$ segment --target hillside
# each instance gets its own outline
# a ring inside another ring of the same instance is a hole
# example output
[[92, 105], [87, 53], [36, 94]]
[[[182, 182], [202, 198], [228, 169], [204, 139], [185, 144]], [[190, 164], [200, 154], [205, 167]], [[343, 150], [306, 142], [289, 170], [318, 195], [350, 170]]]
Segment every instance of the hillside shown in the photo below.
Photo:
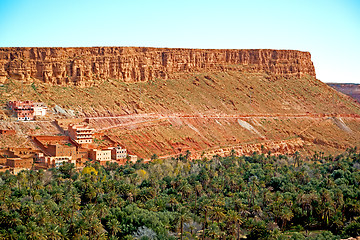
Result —
[[[351, 98], [338, 92], [317, 79], [309, 53], [289, 50], [221, 50], [128, 48], [107, 48], [53, 49], [0, 49], [4, 80], [4, 84], [0, 88], [0, 102], [4, 104], [10, 100], [30, 100], [43, 101], [51, 107], [57, 105], [71, 113], [76, 117], [87, 117], [95, 128], [128, 148], [131, 152], [148, 159], [154, 153], [160, 156], [176, 154], [190, 150], [195, 157], [208, 154], [228, 155], [232, 148], [239, 153], [249, 154], [253, 151], [269, 151], [277, 153], [284, 153], [322, 151], [329, 153], [338, 153], [349, 147], [357, 146], [360, 142], [360, 105]], [[99, 71], [105, 72], [104, 78], [88, 79], [84, 76], [92, 76], [98, 63], [106, 61], [111, 65], [99, 65]], [[62, 76], [69, 76], [65, 80], [60, 77], [48, 78], [43, 76], [55, 76], [57, 66], [64, 66]], [[79, 69], [81, 79], [70, 69]], [[86, 75], [81, 69], [90, 69]], [[76, 52], [82, 53], [77, 57]]]
[[350, 96], [355, 99], [360, 103], [360, 84], [344, 83], [328, 83], [328, 85], [345, 94]]

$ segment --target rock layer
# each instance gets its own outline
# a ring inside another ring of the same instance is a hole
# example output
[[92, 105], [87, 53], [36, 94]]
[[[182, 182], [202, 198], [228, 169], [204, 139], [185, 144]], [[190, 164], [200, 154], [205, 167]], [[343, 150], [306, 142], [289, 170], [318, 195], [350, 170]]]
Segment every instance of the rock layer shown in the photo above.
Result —
[[114, 79], [129, 82], [148, 81], [156, 78], [167, 79], [176, 73], [224, 71], [233, 69], [252, 72], [263, 72], [284, 77], [300, 77], [304, 75], [316, 76], [310, 53], [292, 50], [248, 49], [241, 50], [209, 49], [179, 49], [135, 47], [91, 47], [89, 48], [0, 48], [0, 82], [4, 82], [8, 78], [25, 81], [31, 81], [37, 79], [43, 82], [55, 85], [65, 85], [88, 86], [93, 85], [97, 80]]

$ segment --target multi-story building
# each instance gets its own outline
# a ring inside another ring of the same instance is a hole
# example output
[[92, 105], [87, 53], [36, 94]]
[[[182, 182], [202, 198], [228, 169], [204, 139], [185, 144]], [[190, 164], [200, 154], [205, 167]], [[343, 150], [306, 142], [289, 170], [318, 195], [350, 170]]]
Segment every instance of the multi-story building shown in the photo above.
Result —
[[90, 128], [86, 125], [82, 125], [78, 124], [79, 125], [71, 124], [70, 124], [68, 128], [68, 133], [72, 140], [79, 144], [90, 144], [94, 141], [93, 140], [94, 129]]
[[8, 104], [9, 108], [14, 112], [18, 120], [34, 120], [34, 115], [33, 102], [31, 101], [9, 101]]
[[7, 163], [6, 165], [12, 168], [29, 169], [31, 169], [33, 164], [33, 158], [9, 158], [7, 159]]
[[36, 115], [37, 116], [45, 116], [46, 114], [47, 107], [42, 103], [35, 103], [32, 101], [9, 101], [8, 103], [8, 107], [14, 112], [18, 120], [34, 120]]
[[33, 157], [29, 156], [21, 156], [21, 157], [14, 155], [9, 156], [8, 154], [10, 153], [6, 152], [2, 152], [3, 156], [4, 157], [0, 157], [0, 167], [2, 170], [3, 171], [9, 170], [11, 173], [16, 174], [21, 171], [24, 170], [28, 170], [32, 169], [33, 165]]
[[0, 164], [9, 167], [11, 173], [16, 174], [22, 170], [29, 170], [33, 168], [34, 158], [35, 155], [41, 151], [39, 150], [38, 150], [30, 148], [9, 148], [1, 151], [2, 158], [0, 158]]
[[51, 144], [47, 146], [47, 152], [52, 156], [70, 156], [75, 158], [77, 154], [77, 151], [75, 146], [71, 145], [65, 145], [55, 144], [53, 145]]
[[99, 162], [101, 165], [105, 165], [106, 163], [111, 161], [111, 149], [91, 149], [89, 152], [89, 157], [91, 160]]
[[121, 160], [126, 158], [127, 156], [127, 151], [126, 149], [121, 147], [122, 146], [118, 146], [111, 149], [111, 158], [115, 160]]
[[39, 150], [38, 150], [30, 148], [10, 148], [10, 147], [5, 150], [2, 151], [3, 155], [9, 158], [33, 158], [36, 153], [41, 151]]
[[37, 167], [42, 168], [58, 167], [65, 163], [74, 163], [76, 167], [76, 162], [78, 155], [77, 149], [74, 142], [67, 136], [33, 136], [33, 140], [40, 149], [44, 152], [41, 155], [40, 153], [36, 155], [36, 161], [38, 165]]
[[37, 103], [33, 103], [34, 116], [45, 116], [47, 112], [47, 107], [43, 104], [45, 103], [38, 102]]

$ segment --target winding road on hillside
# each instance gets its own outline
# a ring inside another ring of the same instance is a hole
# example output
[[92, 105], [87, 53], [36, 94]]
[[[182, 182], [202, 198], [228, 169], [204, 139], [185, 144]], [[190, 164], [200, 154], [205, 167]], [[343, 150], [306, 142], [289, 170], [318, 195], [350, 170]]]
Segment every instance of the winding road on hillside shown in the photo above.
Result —
[[[102, 120], [111, 119], [128, 120], [132, 122], [130, 122], [115, 124], [111, 126], [103, 127], [99, 125], [95, 126], [96, 131], [103, 131], [108, 130], [113, 128], [117, 128], [133, 126], [158, 122], [158, 121], [176, 119], [255, 119], [292, 119], [318, 119], [341, 118], [360, 119], [360, 115], [350, 114], [313, 114], [309, 113], [299, 114], [243, 114], [236, 115], [220, 114], [213, 114], [209, 115], [203, 114], [196, 114], [192, 115], [184, 114], [162, 114], [148, 113], [146, 114], [137, 114], [117, 116], [110, 116], [88, 117], [87, 119], [90, 121]], [[310, 126], [306, 126], [306, 130], [307, 128]]]

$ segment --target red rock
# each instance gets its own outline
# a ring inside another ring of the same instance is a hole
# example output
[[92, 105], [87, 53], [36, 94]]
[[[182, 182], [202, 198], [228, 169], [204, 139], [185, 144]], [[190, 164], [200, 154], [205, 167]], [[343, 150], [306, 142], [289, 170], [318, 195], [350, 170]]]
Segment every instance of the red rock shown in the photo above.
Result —
[[305, 75], [316, 76], [310, 53], [292, 50], [249, 49], [245, 50], [205, 49], [182, 49], [131, 47], [92, 47], [90, 48], [0, 48], [0, 82], [5, 81], [7, 77], [19, 80], [28, 81], [32, 78], [40, 80], [46, 83], [57, 85], [65, 85], [88, 86], [93, 84], [93, 80], [117, 79], [127, 82], [147, 81], [157, 78], [166, 79], [179, 72], [185, 73], [192, 72], [238, 70], [252, 72], [266, 72], [273, 76], [292, 77], [301, 77]]

